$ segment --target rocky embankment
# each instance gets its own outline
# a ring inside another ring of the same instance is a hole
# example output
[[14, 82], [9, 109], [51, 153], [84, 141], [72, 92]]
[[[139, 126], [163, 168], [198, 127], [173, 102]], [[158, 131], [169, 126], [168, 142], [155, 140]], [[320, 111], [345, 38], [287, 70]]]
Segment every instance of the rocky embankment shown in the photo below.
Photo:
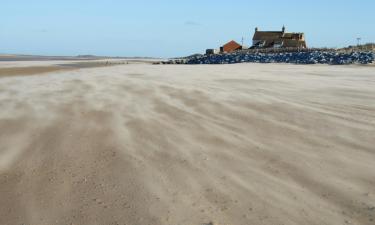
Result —
[[168, 61], [167, 64], [228, 64], [252, 62], [253, 63], [281, 63], [304, 64], [325, 64], [336, 65], [359, 64], [370, 64], [375, 62], [375, 52], [347, 52], [325, 51], [294, 52], [269, 53], [251, 52], [242, 51], [233, 53], [226, 54], [204, 55], [196, 55], [181, 59]]

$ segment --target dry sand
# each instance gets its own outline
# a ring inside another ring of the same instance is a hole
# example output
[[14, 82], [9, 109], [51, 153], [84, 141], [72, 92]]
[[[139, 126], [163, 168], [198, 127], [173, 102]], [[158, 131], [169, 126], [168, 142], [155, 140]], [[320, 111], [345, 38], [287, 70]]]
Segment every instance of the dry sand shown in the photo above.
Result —
[[139, 64], [57, 71], [42, 75], [1, 77], [0, 85], [0, 224], [9, 225], [93, 224], [98, 225], [199, 225], [212, 222], [222, 225], [248, 225], [252, 224], [279, 225], [340, 225], [345, 224], [374, 225], [375, 219], [375, 68], [352, 66], [310, 66], [243, 64], [237, 65], [167, 66]]

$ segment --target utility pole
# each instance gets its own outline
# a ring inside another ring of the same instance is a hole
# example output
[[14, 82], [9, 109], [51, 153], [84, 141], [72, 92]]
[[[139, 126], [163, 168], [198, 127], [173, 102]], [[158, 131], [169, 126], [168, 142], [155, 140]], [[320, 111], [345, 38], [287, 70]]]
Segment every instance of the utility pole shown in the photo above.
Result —
[[244, 45], [244, 38], [243, 36], [241, 40], [242, 46], [243, 48]]
[[357, 45], [359, 48], [361, 39], [359, 36], [357, 39]]

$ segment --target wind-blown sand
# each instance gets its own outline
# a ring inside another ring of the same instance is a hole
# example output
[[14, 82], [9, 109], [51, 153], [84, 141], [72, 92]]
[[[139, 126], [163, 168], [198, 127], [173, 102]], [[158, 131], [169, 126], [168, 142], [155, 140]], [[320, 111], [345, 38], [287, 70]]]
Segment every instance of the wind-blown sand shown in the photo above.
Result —
[[310, 225], [375, 224], [375, 68], [354, 66], [312, 66], [247, 64], [187, 66], [177, 65], [162, 66], [139, 64], [57, 71], [41, 75], [1, 77], [0, 83], [0, 224], [49, 225], [53, 224], [142, 225], [199, 225], [212, 222], [222, 225], [278, 224], [293, 225]]

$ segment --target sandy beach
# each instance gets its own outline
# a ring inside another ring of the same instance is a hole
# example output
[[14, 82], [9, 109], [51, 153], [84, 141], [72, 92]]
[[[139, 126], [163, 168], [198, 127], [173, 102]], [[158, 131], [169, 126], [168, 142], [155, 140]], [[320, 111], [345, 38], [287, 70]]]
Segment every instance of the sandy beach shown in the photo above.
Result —
[[0, 225], [81, 225], [201, 225], [205, 224], [230, 225], [341, 225], [346, 224], [375, 225], [375, 66], [341, 66], [264, 64], [208, 65], [154, 65], [142, 63], [93, 67], [74, 67], [67, 69], [56, 69], [56, 63], [42, 62], [22, 65], [29, 62], [6, 63], [0, 69]]

